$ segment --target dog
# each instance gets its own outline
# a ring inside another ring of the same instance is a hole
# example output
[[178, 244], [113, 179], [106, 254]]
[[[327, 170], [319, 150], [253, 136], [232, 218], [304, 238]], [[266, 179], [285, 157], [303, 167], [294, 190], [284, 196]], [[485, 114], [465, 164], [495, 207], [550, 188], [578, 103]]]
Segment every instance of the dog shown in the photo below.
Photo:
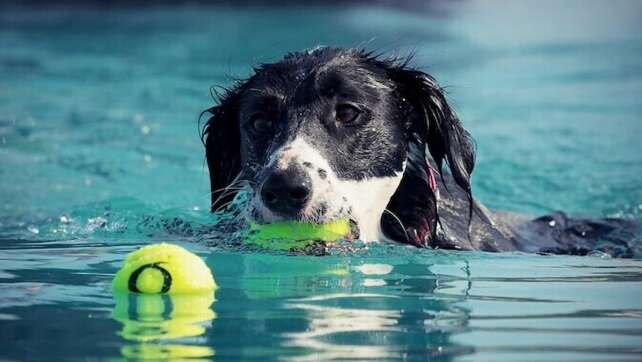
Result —
[[247, 192], [246, 216], [258, 224], [286, 220], [294, 220], [321, 223], [340, 218], [348, 218], [356, 224], [359, 238], [364, 241], [391, 241], [427, 248], [496, 251], [518, 250], [532, 252], [582, 255], [598, 250], [612, 255], [631, 256], [636, 252], [631, 241], [636, 235], [631, 221], [616, 219], [577, 219], [560, 212], [531, 220], [521, 215], [492, 212], [479, 203], [472, 195], [471, 177], [475, 164], [475, 144], [447, 100], [443, 89], [432, 76], [409, 65], [409, 59], [381, 57], [362, 49], [320, 47], [306, 51], [290, 53], [279, 61], [254, 68], [254, 74], [221, 94], [218, 104], [204, 111], [211, 116], [203, 128], [202, 135], [211, 185], [212, 211], [224, 209], [241, 189]]

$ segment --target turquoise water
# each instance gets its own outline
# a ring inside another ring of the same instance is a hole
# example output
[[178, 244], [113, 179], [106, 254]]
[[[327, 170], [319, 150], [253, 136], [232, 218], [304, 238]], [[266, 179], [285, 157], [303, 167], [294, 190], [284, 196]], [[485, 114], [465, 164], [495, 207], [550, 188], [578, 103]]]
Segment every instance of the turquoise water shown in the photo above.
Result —
[[[423, 10], [376, 7], [248, 8], [180, 6], [144, 9], [102, 8], [0, 9], [0, 360], [44, 360], [197, 357], [225, 360], [318, 360], [354, 358], [479, 361], [494, 360], [642, 360], [642, 262], [598, 256], [577, 257], [420, 250], [396, 245], [360, 245], [355, 252], [321, 257], [289, 256], [216, 246], [226, 235], [193, 232], [217, 220], [208, 213], [209, 187], [197, 122], [198, 112], [211, 105], [209, 86], [230, 84], [230, 76], [246, 76], [254, 63], [275, 60], [285, 52], [323, 44], [341, 46], [363, 45], [380, 51], [404, 53], [416, 51], [415, 63], [433, 73], [449, 90], [451, 100], [479, 145], [474, 189], [479, 199], [490, 207], [534, 214], [561, 209], [577, 215], [642, 218], [642, 119], [642, 6], [634, 1], [511, 2], [462, 1], [449, 5], [440, 2]], [[178, 243], [206, 258], [220, 286], [214, 302], [183, 299], [113, 300], [109, 282], [126, 254], [137, 247], [162, 240]]]

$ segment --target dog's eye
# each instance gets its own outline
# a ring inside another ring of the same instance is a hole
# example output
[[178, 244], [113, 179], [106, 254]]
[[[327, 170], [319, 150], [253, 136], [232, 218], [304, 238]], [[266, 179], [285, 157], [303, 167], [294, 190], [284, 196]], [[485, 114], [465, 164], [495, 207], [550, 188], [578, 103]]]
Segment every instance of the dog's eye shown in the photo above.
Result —
[[336, 108], [335, 112], [335, 116], [336, 122], [343, 124], [348, 124], [356, 120], [360, 113], [360, 110], [354, 106], [349, 104], [339, 104]]
[[264, 115], [260, 114], [256, 114], [251, 117], [250, 122], [254, 130], [258, 132], [262, 132], [270, 130], [272, 127], [272, 121], [266, 118], [265, 117]]

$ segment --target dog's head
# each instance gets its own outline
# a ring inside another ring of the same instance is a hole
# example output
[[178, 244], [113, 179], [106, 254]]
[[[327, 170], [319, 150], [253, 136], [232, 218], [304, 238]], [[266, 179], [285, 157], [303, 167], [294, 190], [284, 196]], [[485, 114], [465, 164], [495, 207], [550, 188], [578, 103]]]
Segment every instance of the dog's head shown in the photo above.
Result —
[[[203, 131], [212, 192], [212, 211], [227, 205], [241, 187], [249, 191], [248, 216], [259, 223], [287, 220], [302, 220], [321, 222], [346, 216], [358, 223], [362, 240], [373, 240], [379, 237], [381, 216], [395, 193], [410, 191], [399, 187], [405, 172], [409, 172], [408, 161], [410, 148], [418, 149], [424, 165], [426, 146], [441, 172], [443, 160], [447, 161], [455, 181], [470, 195], [470, 176], [474, 163], [474, 152], [470, 138], [445, 100], [442, 90], [428, 74], [407, 67], [406, 62], [379, 58], [362, 50], [350, 49], [318, 48], [310, 51], [291, 54], [278, 62], [259, 66], [250, 78], [239, 83], [220, 97], [220, 104], [206, 111], [212, 114]], [[409, 192], [431, 193], [429, 188]]]

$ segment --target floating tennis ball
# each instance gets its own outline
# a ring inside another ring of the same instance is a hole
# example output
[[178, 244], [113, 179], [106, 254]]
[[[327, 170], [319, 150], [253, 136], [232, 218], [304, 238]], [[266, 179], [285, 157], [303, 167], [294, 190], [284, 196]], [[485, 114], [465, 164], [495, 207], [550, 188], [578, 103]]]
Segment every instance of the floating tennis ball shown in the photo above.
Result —
[[182, 294], [197, 293], [216, 290], [217, 286], [210, 270], [201, 258], [179, 246], [165, 243], [161, 243], [143, 247], [129, 254], [125, 260], [123, 266], [117, 273], [112, 282], [113, 291], [132, 292], [147, 294]]
[[318, 224], [307, 222], [289, 221], [291, 222], [279, 222], [267, 224], [262, 224], [250, 223], [250, 234], [246, 241], [260, 246], [275, 249], [288, 250], [297, 247], [303, 247], [314, 241], [319, 241], [332, 242], [346, 236], [350, 231], [350, 223], [348, 219], [339, 219], [326, 223]]

